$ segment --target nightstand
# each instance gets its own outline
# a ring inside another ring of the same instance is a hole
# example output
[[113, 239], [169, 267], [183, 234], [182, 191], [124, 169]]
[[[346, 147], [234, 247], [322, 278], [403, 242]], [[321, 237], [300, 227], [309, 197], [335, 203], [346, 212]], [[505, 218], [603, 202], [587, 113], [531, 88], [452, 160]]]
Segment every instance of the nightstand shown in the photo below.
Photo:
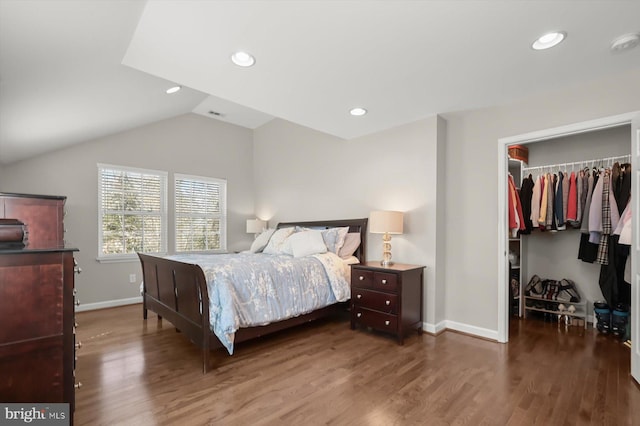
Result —
[[423, 276], [424, 266], [395, 263], [388, 267], [381, 266], [379, 261], [372, 261], [361, 264], [351, 265], [351, 329], [355, 329], [358, 324], [396, 335], [399, 344], [403, 344], [404, 337], [409, 330], [416, 330], [422, 334], [422, 324]]

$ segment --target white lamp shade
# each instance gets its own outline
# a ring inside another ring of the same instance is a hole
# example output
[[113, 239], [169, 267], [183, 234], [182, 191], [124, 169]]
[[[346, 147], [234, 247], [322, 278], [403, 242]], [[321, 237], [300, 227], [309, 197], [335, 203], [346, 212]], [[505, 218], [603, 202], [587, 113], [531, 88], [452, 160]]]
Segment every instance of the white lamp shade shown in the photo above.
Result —
[[370, 213], [369, 224], [369, 229], [370, 233], [381, 234], [387, 233], [392, 234], [403, 234], [403, 212], [397, 211], [373, 211]]
[[265, 230], [266, 226], [267, 226], [267, 222], [259, 219], [249, 219], [246, 223], [246, 232], [249, 233], [255, 234], [260, 233]]

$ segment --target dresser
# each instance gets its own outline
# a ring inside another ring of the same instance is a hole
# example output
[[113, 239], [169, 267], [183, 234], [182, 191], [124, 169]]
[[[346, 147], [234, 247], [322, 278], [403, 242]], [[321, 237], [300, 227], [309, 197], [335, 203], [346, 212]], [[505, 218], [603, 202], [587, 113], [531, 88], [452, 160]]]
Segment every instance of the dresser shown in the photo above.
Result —
[[36, 402], [69, 403], [71, 412], [74, 408], [76, 383], [75, 378], [75, 353], [76, 349], [74, 313], [75, 293], [75, 273], [80, 272], [73, 257], [77, 249], [65, 246], [63, 221], [65, 197], [58, 197], [0, 193], [0, 217], [16, 219], [26, 224], [28, 235], [25, 249], [0, 249], [0, 346], [0, 402]]
[[380, 261], [371, 261], [360, 264], [351, 265], [351, 328], [355, 329], [360, 325], [395, 335], [399, 344], [403, 344], [404, 338], [409, 331], [414, 330], [422, 334], [422, 318], [423, 280], [424, 266], [397, 263], [387, 267], [380, 266]]

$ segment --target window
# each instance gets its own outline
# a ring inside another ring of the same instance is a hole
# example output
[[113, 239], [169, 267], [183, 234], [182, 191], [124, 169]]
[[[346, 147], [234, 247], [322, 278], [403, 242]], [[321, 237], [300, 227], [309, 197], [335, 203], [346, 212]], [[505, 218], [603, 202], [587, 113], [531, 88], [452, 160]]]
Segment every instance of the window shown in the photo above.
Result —
[[215, 250], [219, 251], [226, 251], [226, 180], [220, 179], [175, 174], [175, 252]]
[[99, 184], [99, 228], [99, 239], [98, 260], [115, 260], [136, 258], [135, 252], [167, 253], [167, 172], [98, 164]]

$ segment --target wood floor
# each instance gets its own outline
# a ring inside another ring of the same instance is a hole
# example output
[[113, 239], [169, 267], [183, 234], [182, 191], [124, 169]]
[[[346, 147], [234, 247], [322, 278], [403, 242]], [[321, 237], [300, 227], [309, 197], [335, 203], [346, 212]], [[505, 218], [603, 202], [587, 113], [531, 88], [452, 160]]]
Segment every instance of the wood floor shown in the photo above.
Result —
[[640, 388], [629, 376], [629, 349], [612, 338], [574, 327], [567, 331], [552, 324], [534, 320], [514, 320], [511, 325], [510, 343], [505, 345], [450, 332], [435, 337], [427, 334], [409, 336], [402, 347], [395, 340], [382, 334], [350, 330], [347, 317], [321, 321], [238, 346], [233, 357], [218, 349], [212, 353], [214, 369], [203, 376], [200, 351], [165, 321], [159, 322], [153, 314], [143, 322], [141, 304], [118, 308], [77, 314], [79, 338], [83, 345], [78, 354], [77, 378], [84, 386], [77, 391], [75, 421], [77, 425], [381, 425], [588, 425], [640, 425]]

